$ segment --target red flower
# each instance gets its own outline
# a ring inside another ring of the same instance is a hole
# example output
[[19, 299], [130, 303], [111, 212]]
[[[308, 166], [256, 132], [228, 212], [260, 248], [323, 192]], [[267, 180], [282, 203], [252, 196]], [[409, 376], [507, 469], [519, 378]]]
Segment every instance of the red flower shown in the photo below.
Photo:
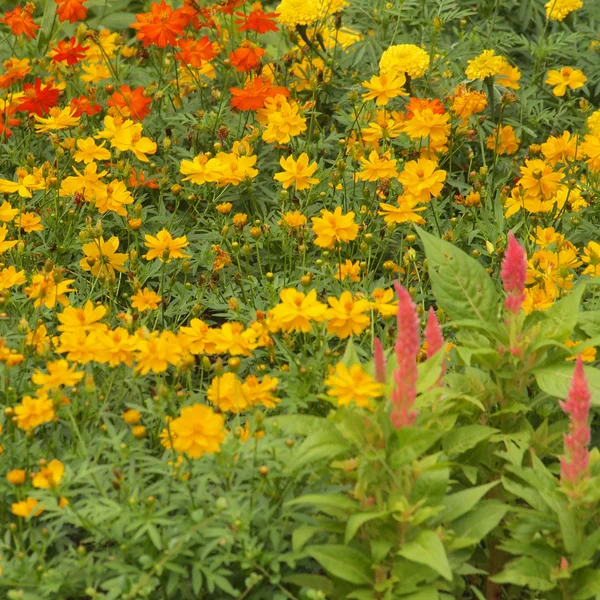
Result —
[[168, 45], [177, 46], [177, 37], [184, 35], [184, 31], [190, 21], [190, 14], [189, 9], [180, 9], [174, 10], [162, 0], [160, 4], [152, 3], [150, 12], [137, 14], [136, 17], [137, 23], [132, 24], [131, 28], [138, 30], [137, 38], [143, 42], [144, 47], [151, 45], [156, 45], [162, 49]]
[[264, 107], [265, 101], [268, 97], [273, 97], [279, 94], [289, 97], [289, 92], [286, 88], [279, 86], [271, 87], [270, 81], [258, 77], [246, 83], [243, 89], [233, 87], [229, 89], [233, 97], [230, 103], [232, 107], [242, 111], [257, 110]]
[[237, 29], [240, 31], [254, 31], [260, 34], [263, 34], [270, 31], [277, 32], [278, 30], [275, 19], [279, 13], [272, 12], [270, 13], [266, 13], [260, 8], [256, 8], [247, 15], [240, 12], [236, 12], [236, 15], [242, 18], [234, 20], [236, 25], [242, 25]]
[[0, 112], [0, 139], [4, 138], [9, 138], [13, 135], [10, 127], [14, 127], [20, 125], [20, 119], [11, 117], [16, 112], [16, 107], [11, 106], [3, 112]]
[[110, 106], [120, 109], [122, 116], [130, 117], [135, 121], [143, 121], [150, 112], [149, 106], [153, 100], [144, 96], [144, 89], [141, 85], [133, 91], [128, 85], [120, 85], [120, 90], [113, 93], [107, 104]]
[[73, 98], [70, 104], [71, 108], [75, 110], [75, 112], [73, 116], [78, 117], [85, 113], [90, 116], [92, 116], [96, 114], [102, 110], [101, 105], [97, 103], [93, 103], [88, 97], [84, 96], [80, 96], [79, 98]]
[[41, 116], [49, 113], [50, 109], [57, 104], [60, 91], [54, 88], [50, 85], [45, 85], [42, 87], [41, 79], [37, 77], [33, 85], [26, 83], [23, 88], [24, 96], [23, 100], [16, 108], [17, 111], [29, 112]]
[[210, 60], [216, 56], [213, 44], [207, 35], [199, 40], [188, 38], [180, 39], [178, 43], [179, 51], [175, 53], [176, 60], [183, 62], [192, 67], [196, 68], [200, 68], [205, 62]]
[[79, 43], [77, 41], [75, 37], [71, 37], [70, 40], [64, 41], [60, 41], [56, 47], [52, 49], [53, 54], [52, 59], [52, 63], [65, 62], [69, 65], [75, 65], [86, 56], [84, 52], [88, 50], [89, 46], [83, 46]]
[[85, 20], [87, 16], [88, 9], [83, 6], [86, 0], [54, 0], [58, 6], [57, 13], [59, 21], [63, 22], [67, 20], [72, 23]]
[[157, 178], [152, 178], [147, 180], [144, 172], [142, 171], [139, 172], [139, 178], [136, 169], [132, 168], [130, 173], [129, 182], [129, 186], [133, 188], [136, 187], [145, 187], [151, 189], [158, 189]]
[[32, 2], [28, 2], [23, 9], [19, 6], [15, 7], [12, 11], [7, 11], [4, 16], [0, 21], [4, 23], [12, 30], [13, 34], [17, 36], [23, 34], [29, 39], [35, 39], [36, 35], [36, 30], [40, 29], [40, 26], [34, 23], [32, 16], [35, 6]]
[[260, 62], [260, 57], [266, 53], [264, 49], [255, 46], [246, 40], [241, 45], [241, 47], [230, 53], [231, 64], [235, 67], [237, 71], [246, 72], [255, 68]]

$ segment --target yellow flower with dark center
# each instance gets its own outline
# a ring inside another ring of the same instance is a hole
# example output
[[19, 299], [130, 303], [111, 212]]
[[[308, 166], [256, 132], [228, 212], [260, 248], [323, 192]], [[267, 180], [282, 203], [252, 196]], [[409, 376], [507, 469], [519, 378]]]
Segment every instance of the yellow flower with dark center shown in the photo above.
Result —
[[330, 306], [327, 310], [325, 316], [327, 320], [327, 329], [328, 333], [337, 335], [340, 339], [344, 339], [353, 335], [359, 335], [370, 324], [370, 315], [364, 314], [370, 310], [370, 302], [365, 299], [361, 299], [355, 300], [349, 291], [344, 291], [338, 300], [336, 297], [329, 297], [328, 302]]
[[372, 376], [365, 373], [360, 364], [355, 364], [348, 367], [341, 362], [336, 365], [335, 370], [324, 382], [330, 388], [326, 391], [328, 396], [335, 399], [339, 406], [346, 406], [353, 402], [359, 407], [364, 408], [373, 409], [372, 400], [382, 395], [383, 391], [383, 385], [376, 382]]

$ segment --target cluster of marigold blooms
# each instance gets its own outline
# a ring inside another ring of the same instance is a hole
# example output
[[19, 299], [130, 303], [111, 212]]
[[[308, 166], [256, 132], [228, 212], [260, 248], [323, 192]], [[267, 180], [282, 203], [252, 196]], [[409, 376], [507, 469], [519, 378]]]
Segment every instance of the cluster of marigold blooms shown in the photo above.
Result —
[[[214, 59], [224, 60], [241, 83], [228, 87], [230, 106], [248, 119], [249, 134], [222, 151], [228, 132], [219, 128], [220, 145], [180, 163], [180, 181], [169, 189], [177, 194], [186, 186], [226, 187], [247, 184], [259, 176], [257, 146], [265, 144], [286, 149], [272, 178], [286, 190], [309, 193], [327, 179], [334, 193], [354, 181], [375, 188], [379, 214], [387, 224], [424, 223], [422, 214], [433, 199], [440, 197], [449, 173], [439, 166], [451, 150], [453, 137], [471, 138], [474, 125], [488, 107], [487, 83], [518, 91], [521, 74], [507, 59], [488, 48], [468, 63], [465, 74], [470, 83], [457, 86], [444, 101], [416, 97], [413, 92], [430, 69], [430, 52], [413, 44], [391, 45], [380, 57], [379, 73], [364, 81], [358, 130], [349, 132], [342, 146], [356, 168], [351, 178], [345, 162], [330, 173], [320, 170], [298, 139], [306, 135], [318, 77], [328, 82], [335, 68], [309, 53], [317, 36], [321, 47], [348, 49], [363, 35], [338, 23], [336, 15], [348, 4], [345, 0], [284, 0], [269, 14], [257, 3], [244, 12], [238, 0], [203, 8], [188, 0], [181, 9], [157, 1], [131, 25], [141, 46], [125, 45], [119, 34], [80, 27], [75, 36], [54, 43], [41, 61], [12, 57], [4, 63], [0, 78], [0, 138], [5, 142], [32, 118], [36, 135], [52, 144], [58, 159], [71, 161], [65, 174], [51, 164], [36, 165], [35, 157], [16, 171], [16, 180], [1, 178], [0, 255], [28, 245], [27, 235], [44, 230], [46, 216], [37, 213], [32, 198], [53, 190], [77, 207], [89, 202], [101, 216], [111, 212], [126, 219], [128, 229], [136, 233], [142, 225], [138, 192], [171, 184], [168, 178], [149, 178], [144, 168], [159, 148], [143, 125], [161, 91], [115, 84], [115, 62], [139, 60], [152, 47], [172, 51], [172, 67], [167, 75], [177, 109], [191, 93], [208, 94], [207, 84], [217, 76]], [[377, 288], [369, 298], [346, 291], [321, 303], [315, 290], [282, 289], [279, 303], [248, 325], [230, 321], [215, 329], [196, 317], [177, 331], [134, 328], [130, 312], [121, 315], [122, 326], [112, 328], [102, 322], [108, 308], [88, 301], [82, 308], [69, 306], [74, 282], [51, 262], [41, 272], [27, 274], [11, 265], [0, 269], [0, 293], [21, 286], [36, 309], [55, 309], [58, 325], [40, 322], [32, 331], [26, 323], [26, 346], [45, 358], [51, 353], [63, 356], [34, 371], [30, 382], [38, 389], [7, 412], [17, 427], [28, 434], [57, 420], [68, 399], [64, 390], [81, 382], [85, 374], [76, 367], [90, 363], [130, 367], [141, 376], [194, 368], [194, 355], [250, 356], [257, 348], [273, 349], [272, 335], [317, 332], [345, 339], [365, 332], [376, 315], [398, 317], [392, 420], [397, 428], [415, 421], [416, 363], [420, 350], [419, 319], [409, 294], [398, 285], [398, 301], [391, 289]], [[585, 187], [600, 168], [600, 110], [586, 116], [585, 132], [567, 132], [530, 147], [517, 184], [504, 192], [506, 217], [524, 210], [527, 214], [577, 212], [587, 206]], [[178, 417], [169, 419], [161, 436], [163, 446], [193, 458], [218, 451], [227, 434], [225, 415], [277, 404], [277, 378], [225, 372], [214, 376], [207, 391], [207, 403], [183, 407]], [[540, 248], [529, 257], [515, 284], [503, 275], [508, 296], [517, 298], [518, 310], [543, 310], [572, 286], [576, 270], [595, 276], [599, 275], [600, 245], [591, 240], [581, 252], [551, 227], [537, 227], [530, 238]], [[370, 408], [383, 391], [385, 372], [382, 346], [377, 340], [374, 378], [359, 365], [338, 364], [327, 379], [328, 395], [340, 404]], [[115, 234], [105, 239], [100, 225], [81, 232], [81, 270], [102, 282], [113, 282], [133, 255], [118, 251], [121, 243]], [[585, 387], [579, 359], [572, 391], [563, 408], [574, 418], [562, 477], [574, 482], [586, 468]], [[310, 219], [314, 245], [325, 250], [341, 250], [359, 237], [357, 214], [332, 205]], [[188, 237], [163, 229], [144, 236], [145, 260], [165, 263], [191, 258]], [[283, 28], [297, 36], [297, 45], [287, 58], [289, 78], [282, 86], [259, 36]], [[35, 5], [28, 3], [5, 13], [0, 20], [16, 37], [35, 41], [40, 27], [33, 20]], [[587, 83], [585, 75], [573, 67], [557, 65], [544, 80], [557, 97], [569, 96]], [[53, 460], [36, 473], [12, 471], [8, 481], [22, 487], [29, 476], [34, 487], [58, 489], [65, 470], [60, 461]], [[499, 122], [484, 144], [499, 157], [514, 155], [521, 145], [513, 126]], [[132, 310], [142, 313], [158, 310], [163, 298], [150, 287], [137, 286], [130, 300]], [[76, 23], [87, 18], [86, 0], [56, 0], [58, 22]], [[428, 358], [445, 345], [434, 312], [430, 311], [425, 333]], [[583, 4], [578, 0], [550, 0], [546, 5], [547, 18], [560, 21]], [[484, 171], [472, 179], [474, 189], [457, 200], [471, 210], [485, 200]], [[222, 20], [232, 14], [237, 31], [247, 36], [226, 56]], [[361, 262], [341, 259], [333, 274], [338, 280], [361, 281]], [[298, 210], [283, 213], [280, 220], [289, 230], [306, 231], [309, 219]], [[0, 340], [0, 359], [8, 368], [20, 364], [26, 357]], [[140, 414], [130, 410], [123, 416], [137, 438], [146, 435]], [[40, 510], [32, 497], [13, 504], [13, 514], [23, 516]], [[231, 265], [229, 253], [214, 245], [214, 272]], [[79, 136], [89, 118], [105, 111], [101, 127]], [[65, 90], [78, 77], [83, 93], [68, 99]], [[241, 231], [249, 220], [245, 213], [235, 213], [231, 223]], [[403, 160], [410, 153], [395, 149], [395, 140], [405, 142], [418, 159]], [[507, 92], [499, 109], [501, 116], [516, 99]], [[233, 205], [225, 201], [214, 208], [222, 215], [230, 215]], [[313, 100], [300, 103], [297, 93], [313, 91]], [[593, 361], [595, 349], [585, 350], [583, 358]]]

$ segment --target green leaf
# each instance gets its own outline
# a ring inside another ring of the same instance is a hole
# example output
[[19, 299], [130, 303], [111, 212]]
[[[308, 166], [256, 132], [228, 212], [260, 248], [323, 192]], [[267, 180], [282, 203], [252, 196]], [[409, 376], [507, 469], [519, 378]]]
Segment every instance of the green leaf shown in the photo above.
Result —
[[452, 572], [448, 560], [445, 549], [439, 537], [432, 531], [425, 530], [420, 532], [418, 536], [412, 541], [404, 545], [398, 554], [408, 560], [425, 565], [436, 571], [446, 580], [452, 581]]
[[542, 317], [540, 331], [537, 337], [544, 342], [548, 338], [561, 342], [565, 342], [571, 335], [576, 326], [582, 296], [585, 289], [585, 285], [579, 285], [566, 296], [557, 301], [553, 304], [545, 311], [541, 313]]
[[504, 517], [509, 507], [495, 500], [489, 500], [487, 501], [481, 501], [479, 505], [473, 510], [452, 523], [452, 528], [458, 537], [463, 538], [460, 544], [456, 545], [462, 547], [479, 543], [483, 538], [499, 524]]
[[490, 483], [467, 489], [452, 494], [445, 497], [442, 503], [444, 510], [438, 517], [438, 521], [447, 523], [451, 522], [467, 513], [485, 496], [488, 491], [497, 485], [500, 481], [495, 481]]
[[449, 456], [456, 456], [475, 447], [479, 443], [486, 440], [499, 431], [497, 429], [481, 425], [468, 425], [463, 427], [459, 427], [446, 433], [442, 442], [443, 447]]
[[526, 586], [533, 590], [546, 591], [552, 590], [556, 587], [556, 583], [550, 581], [550, 575], [548, 567], [542, 562], [529, 557], [520, 557], [515, 560], [509, 562], [501, 573], [492, 577], [491, 580], [496, 583], [501, 583], [512, 584], [520, 586]]
[[353, 514], [348, 520], [346, 527], [344, 543], [347, 544], [352, 540], [361, 526], [365, 523], [388, 515], [390, 511], [378, 511], [380, 512], [366, 513], [361, 513]]
[[495, 322], [497, 318], [498, 304], [498, 296], [494, 285], [484, 267], [477, 261], [455, 246], [428, 233], [418, 227], [415, 227], [423, 243], [428, 263], [428, 270], [435, 298], [439, 306], [453, 319], [474, 319], [486, 322]]
[[587, 600], [591, 598], [596, 598], [600, 593], [600, 570], [586, 570], [583, 572], [578, 573], [575, 582], [576, 591], [573, 596], [573, 600]]
[[390, 454], [390, 467], [397, 468], [403, 465], [411, 463], [422, 455], [441, 438], [442, 432], [427, 430], [411, 427], [407, 427], [397, 431], [396, 435], [399, 448]]
[[355, 345], [353, 341], [352, 337], [350, 337], [347, 343], [346, 348], [344, 354], [341, 359], [341, 362], [348, 368], [353, 365], [358, 364], [362, 364], [357, 353]]
[[334, 514], [343, 511], [354, 511], [359, 508], [359, 504], [347, 496], [340, 494], [310, 494], [296, 498], [285, 503], [284, 506], [288, 507], [303, 504], [308, 504], [325, 512], [334, 510]]
[[593, 337], [600, 335], [600, 310], [593, 311], [583, 311], [578, 314], [577, 324], [588, 336]]
[[292, 534], [292, 547], [294, 552], [300, 551], [305, 544], [314, 534], [320, 532], [321, 528], [315, 526], [309, 525], [301, 525], [294, 530]]
[[[532, 371], [541, 390], [550, 395], [564, 400], [567, 396], [575, 366], [574, 364], [566, 364], [562, 363], [538, 368]], [[591, 394], [591, 403], [595, 406], [600, 406], [600, 371], [594, 367], [587, 366], [583, 367]]]
[[307, 436], [322, 429], [323, 425], [326, 421], [321, 417], [299, 414], [281, 415], [266, 418], [265, 422], [274, 427], [280, 427], [282, 430], [291, 435], [300, 435]]
[[335, 589], [331, 581], [326, 577], [319, 575], [294, 573], [294, 574], [287, 575], [282, 578], [282, 582], [292, 584], [300, 587], [309, 588], [321, 591], [327, 596], [333, 595]]
[[324, 428], [324, 421], [320, 420], [322, 429], [309, 436], [298, 448], [294, 456], [287, 465], [286, 469], [287, 473], [295, 471], [308, 464], [317, 464], [318, 462], [332, 459], [348, 450], [348, 445], [345, 439], [336, 429], [329, 426]]
[[327, 571], [332, 575], [338, 578], [351, 583], [361, 585], [371, 584], [373, 579], [371, 565], [368, 557], [357, 550], [343, 545], [331, 545], [310, 546], [305, 549], [305, 553], [313, 558]]
[[56, 16], [56, 12], [58, 7], [56, 1], [47, 0], [45, 4], [38, 40], [38, 50], [43, 51], [49, 44], [52, 31]]

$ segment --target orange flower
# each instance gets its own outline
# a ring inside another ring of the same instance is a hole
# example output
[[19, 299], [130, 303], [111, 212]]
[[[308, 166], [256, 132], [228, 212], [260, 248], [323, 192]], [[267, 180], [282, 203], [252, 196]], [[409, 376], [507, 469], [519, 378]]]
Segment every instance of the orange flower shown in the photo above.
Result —
[[4, 16], [0, 21], [10, 28], [15, 36], [23, 34], [29, 39], [35, 39], [36, 35], [35, 31], [41, 27], [34, 23], [32, 16], [35, 6], [32, 2], [28, 2], [23, 9], [19, 5], [11, 11], [7, 11]]
[[244, 111], [254, 110], [255, 111], [264, 107], [266, 99], [280, 95], [289, 97], [289, 92], [286, 88], [278, 86], [272, 87], [270, 81], [259, 77], [247, 81], [243, 89], [233, 87], [229, 89], [233, 97], [231, 101], [231, 106], [239, 110]]
[[198, 41], [190, 38], [184, 38], [179, 40], [178, 45], [179, 51], [175, 53], [175, 59], [188, 65], [194, 68], [200, 68], [203, 64], [216, 56], [216, 53], [212, 41], [206, 35]]
[[243, 40], [241, 47], [230, 53], [230, 58], [231, 64], [235, 67], [237, 71], [245, 72], [254, 69], [259, 64], [261, 56], [265, 54], [265, 50], [256, 46], [247, 40]]
[[160, 4], [153, 2], [149, 13], [141, 13], [136, 15], [137, 23], [131, 24], [131, 28], [138, 30], [137, 38], [142, 41], [144, 47], [151, 45], [156, 45], [162, 49], [168, 45], [177, 46], [177, 36], [184, 36], [184, 31], [190, 21], [190, 17], [187, 10], [181, 9], [174, 10], [162, 0]]
[[152, 100], [144, 96], [144, 87], [140, 86], [133, 91], [128, 85], [120, 85], [120, 91], [115, 91], [107, 102], [107, 105], [118, 108], [121, 116], [128, 117], [135, 121], [143, 121], [150, 112], [149, 106]]
[[63, 22], [67, 20], [71, 23], [78, 21], [82, 21], [86, 19], [88, 10], [87, 8], [83, 6], [86, 0], [54, 0], [58, 6], [57, 13], [59, 21]]

